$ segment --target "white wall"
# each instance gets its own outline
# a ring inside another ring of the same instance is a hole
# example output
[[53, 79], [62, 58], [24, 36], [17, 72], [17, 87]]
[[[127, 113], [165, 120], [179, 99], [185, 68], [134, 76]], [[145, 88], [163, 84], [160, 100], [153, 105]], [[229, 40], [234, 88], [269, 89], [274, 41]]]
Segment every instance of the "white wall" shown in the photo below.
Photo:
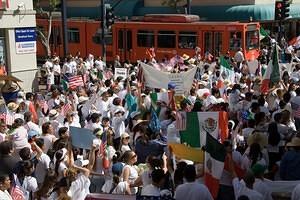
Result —
[[[33, 9], [33, 0], [10, 0], [9, 4], [9, 8], [5, 11], [0, 11], [0, 28], [5, 28], [6, 46], [6, 53], [7, 61], [8, 73], [13, 75], [17, 77], [24, 82], [20, 84], [25, 91], [31, 91], [36, 72], [37, 70], [36, 53], [22, 54], [16, 54], [15, 32], [15, 28], [36, 27], [35, 12]], [[18, 5], [23, 5], [22, 7], [18, 7]]]

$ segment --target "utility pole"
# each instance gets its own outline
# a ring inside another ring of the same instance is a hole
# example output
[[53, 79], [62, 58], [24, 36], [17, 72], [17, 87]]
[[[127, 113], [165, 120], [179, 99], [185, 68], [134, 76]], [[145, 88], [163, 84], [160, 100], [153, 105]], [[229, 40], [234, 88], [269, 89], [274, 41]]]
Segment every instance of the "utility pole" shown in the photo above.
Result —
[[66, 57], [68, 53], [68, 41], [67, 24], [67, 9], [66, 0], [62, 0], [61, 3], [62, 20], [62, 26], [63, 40], [63, 44], [64, 56]]
[[191, 0], [187, 0], [187, 14], [189, 14], [190, 16], [191, 12]]
[[106, 24], [106, 11], [105, 0], [101, 0], [101, 7], [102, 11], [101, 14], [102, 12], [101, 21], [101, 30], [102, 28], [101, 35], [102, 51], [102, 58], [105, 63], [106, 61], [106, 47], [105, 40]]

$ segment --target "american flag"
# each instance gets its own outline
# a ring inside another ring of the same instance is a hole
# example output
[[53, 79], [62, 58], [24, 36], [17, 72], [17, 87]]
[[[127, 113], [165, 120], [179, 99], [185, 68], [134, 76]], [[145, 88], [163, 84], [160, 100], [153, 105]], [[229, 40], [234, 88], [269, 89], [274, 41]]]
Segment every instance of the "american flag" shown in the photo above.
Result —
[[6, 113], [0, 113], [0, 120], [6, 121]]
[[107, 140], [107, 134], [105, 130], [102, 134], [101, 138], [100, 153], [100, 154], [105, 155], [106, 154]]
[[63, 105], [61, 111], [61, 115], [63, 115], [63, 116], [67, 114], [68, 112], [72, 111], [72, 105], [69, 103], [67, 103]]
[[20, 186], [16, 185], [16, 186], [12, 188], [11, 195], [12, 199], [15, 200], [25, 200], [24, 193], [22, 189], [21, 190]]
[[75, 88], [84, 86], [84, 84], [83, 79], [81, 75], [74, 75], [76, 76], [68, 77], [67, 79], [69, 84], [69, 88], [73, 89]]

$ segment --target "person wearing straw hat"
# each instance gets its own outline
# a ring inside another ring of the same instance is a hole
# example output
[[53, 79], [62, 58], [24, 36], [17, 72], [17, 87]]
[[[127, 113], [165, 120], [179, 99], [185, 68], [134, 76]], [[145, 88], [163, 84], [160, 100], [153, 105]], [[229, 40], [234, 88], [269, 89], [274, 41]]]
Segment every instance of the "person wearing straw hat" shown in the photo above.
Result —
[[280, 176], [282, 180], [292, 181], [293, 180], [300, 180], [300, 172], [299, 167], [300, 169], [300, 138], [296, 136], [292, 138], [291, 142], [287, 143], [286, 146], [289, 150], [283, 155], [280, 165]]

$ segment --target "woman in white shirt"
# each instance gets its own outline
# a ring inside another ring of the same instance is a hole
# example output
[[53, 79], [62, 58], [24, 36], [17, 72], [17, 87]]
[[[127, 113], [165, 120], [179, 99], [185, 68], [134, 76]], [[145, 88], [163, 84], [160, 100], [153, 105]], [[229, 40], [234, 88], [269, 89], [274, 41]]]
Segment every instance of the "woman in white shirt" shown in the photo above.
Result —
[[31, 199], [31, 197], [33, 194], [38, 188], [38, 186], [36, 178], [31, 176], [31, 175], [34, 171], [34, 165], [32, 161], [28, 160], [26, 161], [22, 161], [21, 164], [19, 172], [15, 176], [14, 174], [15, 184], [19, 186], [23, 189], [25, 195], [25, 199], [27, 200]]
[[131, 148], [129, 145], [130, 141], [130, 136], [129, 134], [125, 132], [126, 133], [124, 133], [121, 135], [120, 148], [121, 153], [123, 153], [132, 149]]
[[25, 147], [27, 147], [31, 148], [30, 144], [28, 142], [28, 135], [27, 131], [23, 126], [24, 121], [22, 119], [18, 118], [19, 119], [15, 119], [13, 126], [14, 129], [12, 133], [11, 134], [12, 139], [14, 144], [15, 149], [16, 149], [15, 153], [18, 154], [19, 150]]
[[12, 200], [12, 198], [8, 192], [7, 190], [11, 187], [11, 183], [10, 179], [8, 175], [0, 175], [0, 199], [3, 200]]
[[[123, 160], [125, 164], [124, 169], [123, 167], [122, 175], [123, 181], [127, 181], [130, 184], [134, 183], [134, 182], [138, 177], [138, 172], [134, 165], [137, 161], [137, 156], [134, 151], [126, 151], [123, 155]], [[134, 187], [130, 189], [131, 194], [136, 194], [137, 192], [137, 187]]]

